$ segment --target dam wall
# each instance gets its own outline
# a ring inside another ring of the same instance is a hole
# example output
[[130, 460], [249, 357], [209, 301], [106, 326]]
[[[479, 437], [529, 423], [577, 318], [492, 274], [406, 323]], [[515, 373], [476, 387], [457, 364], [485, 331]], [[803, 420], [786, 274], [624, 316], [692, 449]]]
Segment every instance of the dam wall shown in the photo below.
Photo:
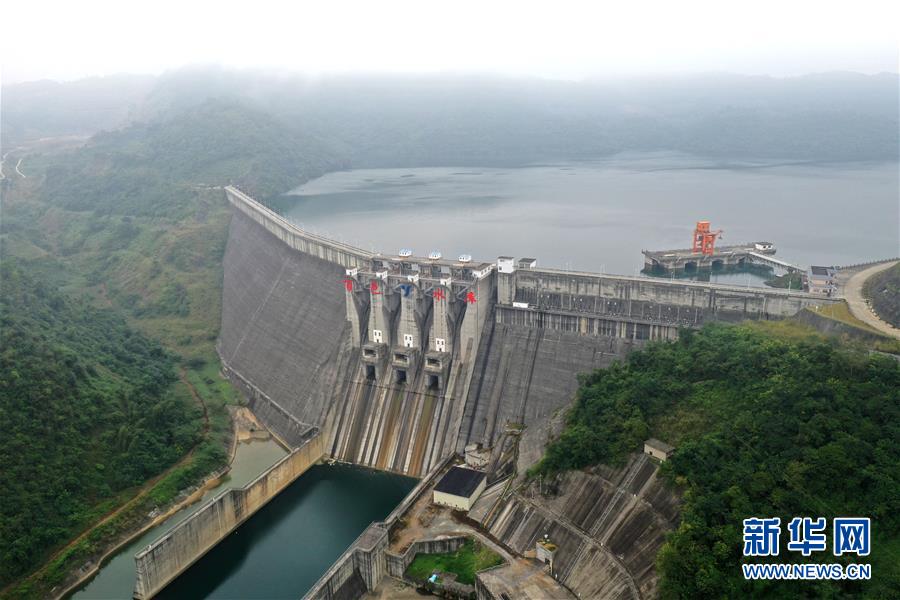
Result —
[[309, 468], [323, 458], [323, 436], [316, 435], [286, 456], [253, 481], [242, 488], [226, 490], [215, 497], [135, 556], [137, 576], [133, 597], [142, 600], [151, 598], [268, 502]]
[[[304, 444], [313, 431], [323, 454], [337, 460], [417, 477], [432, 473], [468, 444], [477, 443], [499, 455], [499, 441], [516, 429], [519, 472], [537, 460], [577, 389], [577, 374], [605, 366], [651, 341], [676, 339], [681, 328], [748, 319], [781, 319], [834, 300], [800, 292], [537, 268], [535, 260], [500, 257], [495, 261], [371, 253], [307, 233], [232, 187], [225, 191], [234, 208], [224, 260], [222, 327], [218, 347], [225, 373], [244, 391], [261, 420], [290, 445]], [[561, 581], [583, 597], [654, 595], [653, 557], [674, 517], [670, 496], [655, 480], [655, 466], [637, 458], [623, 471], [567, 474], [558, 499], [530, 499], [514, 494], [486, 516], [485, 529], [518, 553], [532, 549], [537, 536], [549, 532], [561, 542], [558, 565]], [[356, 598], [389, 571], [385, 552], [393, 517], [371, 525], [310, 591], [309, 598]]]
[[505, 430], [507, 424], [527, 425], [519, 445], [521, 471], [540, 458], [549, 435], [549, 420], [559, 411], [570, 404], [578, 385], [577, 374], [604, 367], [623, 356], [643, 342], [613, 336], [585, 335], [553, 329], [536, 328], [501, 322], [499, 318], [486, 333], [486, 339], [475, 362], [475, 379], [469, 391], [456, 448], [460, 453], [467, 444], [479, 443], [486, 447], [493, 446]]
[[508, 424], [526, 425], [520, 460], [536, 460], [547, 437], [550, 419], [571, 401], [579, 373], [606, 366], [647, 341], [675, 339], [681, 327], [699, 327], [710, 321], [735, 322], [746, 319], [781, 319], [834, 300], [801, 292], [538, 268], [535, 260], [501, 257], [492, 262], [371, 253], [304, 232], [233, 187], [226, 190], [235, 210], [225, 255], [222, 329], [218, 348], [223, 361], [263, 405], [262, 422], [295, 438], [303, 426], [320, 427], [328, 439], [326, 452], [337, 460], [420, 477], [444, 457], [473, 442], [492, 447]]
[[[340, 265], [293, 249], [242, 211], [236, 210], [232, 218], [224, 258], [222, 324], [218, 345], [219, 354], [229, 370], [303, 423], [320, 426], [323, 416], [335, 399], [335, 390], [341, 387], [347, 362], [352, 358], [349, 348], [349, 331], [340, 281], [345, 271]], [[278, 430], [279, 424], [263, 416], [264, 424]]]
[[[483, 275], [479, 279], [464, 267], [453, 273], [458, 279], [443, 289], [443, 304], [452, 306], [441, 312], [443, 330], [453, 329], [453, 340], [430, 336], [434, 287], [405, 274], [385, 275], [375, 268], [373, 255], [303, 233], [261, 205], [229, 187], [228, 196], [235, 208], [224, 258], [222, 327], [217, 347], [227, 375], [246, 393], [262, 422], [291, 445], [299, 442], [310, 427], [319, 427], [327, 440], [326, 453], [342, 461], [420, 477], [453, 450], [474, 360], [491, 304], [491, 280]], [[477, 293], [480, 307], [457, 296]], [[370, 263], [363, 274], [359, 265], [365, 259]], [[374, 360], [362, 353], [374, 351]]]
[[[644, 325], [625, 334], [636, 339], [652, 339], [671, 336], [653, 332], [649, 325], [676, 327], [698, 327], [709, 321], [736, 322], [742, 320], [776, 319], [790, 317], [807, 307], [829, 304], [835, 300], [808, 293], [771, 288], [757, 288], [643, 277], [636, 277], [547, 269], [528, 268], [499, 275], [508, 281], [501, 286], [506, 295], [497, 299], [501, 305], [518, 309], [521, 313], [518, 319], [533, 326], [548, 326], [562, 330], [609, 333], [604, 321], [623, 321]], [[517, 318], [509, 314], [508, 319]]]

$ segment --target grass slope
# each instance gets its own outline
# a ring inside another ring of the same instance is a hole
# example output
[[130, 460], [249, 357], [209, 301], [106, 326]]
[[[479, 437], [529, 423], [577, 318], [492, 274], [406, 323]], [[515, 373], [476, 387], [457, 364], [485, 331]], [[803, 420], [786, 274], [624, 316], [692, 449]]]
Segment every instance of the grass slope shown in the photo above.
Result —
[[480, 543], [473, 540], [469, 540], [455, 552], [431, 554], [417, 554], [405, 573], [411, 579], [419, 581], [426, 581], [434, 572], [456, 573], [458, 582], [469, 585], [474, 585], [476, 572], [504, 563], [502, 557]]

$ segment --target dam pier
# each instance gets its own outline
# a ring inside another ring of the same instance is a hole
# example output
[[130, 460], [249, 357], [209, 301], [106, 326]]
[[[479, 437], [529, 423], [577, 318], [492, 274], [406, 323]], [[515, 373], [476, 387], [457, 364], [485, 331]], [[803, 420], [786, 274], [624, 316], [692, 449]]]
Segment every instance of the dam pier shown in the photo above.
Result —
[[[372, 525], [310, 592], [310, 598], [356, 598], [398, 568], [388, 549], [390, 535], [401, 514], [466, 446], [483, 449], [490, 470], [505, 462], [518, 462], [520, 472], [540, 457], [554, 416], [571, 402], [579, 373], [605, 366], [651, 340], [676, 339], [680, 330], [711, 322], [780, 319], [835, 300], [802, 292], [540, 268], [535, 259], [501, 257], [487, 261], [461, 256], [453, 259], [404, 251], [394, 255], [369, 252], [302, 230], [232, 186], [224, 191], [234, 209], [224, 259], [222, 325], [217, 348], [227, 376], [243, 391], [259, 420], [295, 450], [246, 489], [215, 499], [136, 557], [138, 578], [134, 598], [150, 598], [316, 461], [335, 460], [423, 479], [390, 519]], [[628, 524], [633, 515], [647, 515], [646, 527], [673, 522], [675, 510], [655, 483], [654, 465], [639, 460], [628, 471], [567, 478], [567, 503], [604, 517], [603, 529], [592, 532], [587, 522], [565, 520], [548, 508], [535, 509], [524, 498], [490, 489], [503, 478], [489, 473], [486, 497], [496, 504], [473, 506], [485, 528], [518, 554], [549, 529], [572, 542], [559, 548], [556, 560], [565, 567], [559, 581], [574, 590], [576, 578], [590, 572], [623, 594], [636, 597], [656, 588], [651, 558], [664, 538], [664, 528], [649, 532]], [[635, 564], [611, 555], [601, 539], [615, 539], [628, 558], [627, 545], [640, 542]], [[509, 452], [510, 430], [516, 430], [516, 452]]]

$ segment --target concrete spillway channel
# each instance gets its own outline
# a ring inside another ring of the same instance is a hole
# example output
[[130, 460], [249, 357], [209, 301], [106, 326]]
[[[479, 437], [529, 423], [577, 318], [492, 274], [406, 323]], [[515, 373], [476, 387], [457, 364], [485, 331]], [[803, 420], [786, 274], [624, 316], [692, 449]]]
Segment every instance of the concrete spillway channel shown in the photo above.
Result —
[[410, 473], [420, 473], [422, 470], [426, 446], [432, 426], [432, 421], [435, 410], [435, 405], [438, 400], [436, 391], [432, 388], [428, 388], [421, 397], [421, 411], [417, 423], [414, 441], [412, 446], [409, 467]]
[[382, 388], [369, 379], [360, 383], [356, 383], [339, 417], [331, 453], [340, 460], [419, 477], [428, 466], [427, 452], [432, 433], [436, 411], [441, 399], [436, 390], [430, 388], [414, 392], [415, 386], [402, 381]]
[[383, 438], [379, 446], [375, 463], [376, 468], [383, 469], [387, 468], [389, 456], [390, 442], [394, 439], [395, 433], [399, 426], [399, 417], [402, 400], [404, 396], [402, 387], [398, 387], [390, 398], [389, 405], [384, 415], [384, 431]]

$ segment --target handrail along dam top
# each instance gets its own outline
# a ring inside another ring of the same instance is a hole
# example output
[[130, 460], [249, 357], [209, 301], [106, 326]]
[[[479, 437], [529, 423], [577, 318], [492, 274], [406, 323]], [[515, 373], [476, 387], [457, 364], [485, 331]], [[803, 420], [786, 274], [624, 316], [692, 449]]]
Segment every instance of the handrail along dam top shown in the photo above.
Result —
[[[406, 268], [402, 265], [430, 265], [437, 267], [471, 270], [478, 274], [495, 266], [495, 261], [474, 261], [463, 263], [445, 258], [437, 259], [424, 256], [412, 256], [404, 257], [369, 251], [304, 230], [289, 221], [282, 216], [233, 186], [226, 186], [226, 191], [231, 202], [245, 211], [253, 211], [273, 221], [286, 231], [320, 245], [336, 250], [343, 256], [354, 257], [353, 264], [347, 264], [342, 260], [331, 260], [350, 268], [357, 268], [372, 273], [383, 272], [388, 264], [391, 274], [411, 275], [416, 269]], [[789, 297], [820, 298], [816, 295], [800, 291], [775, 288], [755, 288], [725, 284], [604, 273], [531, 266], [525, 272], [541, 275], [606, 278], [627, 282], [722, 291], [731, 293], [764, 292], [768, 295]]]

